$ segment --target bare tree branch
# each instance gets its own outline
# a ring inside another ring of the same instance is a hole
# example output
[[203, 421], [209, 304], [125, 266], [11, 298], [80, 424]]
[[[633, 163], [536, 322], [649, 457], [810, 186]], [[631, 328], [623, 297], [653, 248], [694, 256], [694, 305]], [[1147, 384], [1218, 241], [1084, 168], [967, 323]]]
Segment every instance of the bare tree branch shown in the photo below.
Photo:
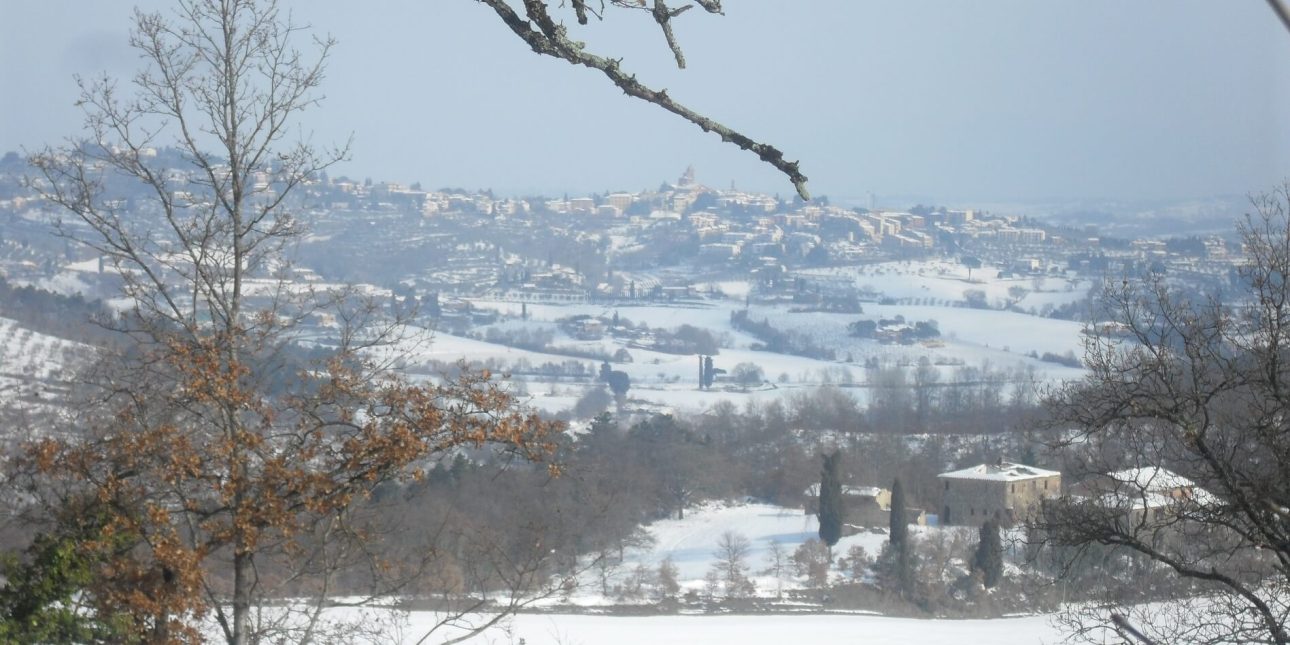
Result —
[[[802, 174], [796, 161], [788, 161], [780, 150], [771, 145], [759, 142], [681, 104], [670, 97], [665, 90], [655, 90], [643, 84], [622, 69], [620, 60], [599, 56], [586, 51], [584, 45], [570, 39], [564, 26], [556, 23], [549, 14], [546, 2], [542, 0], [523, 0], [526, 19], [517, 14], [506, 0], [479, 0], [494, 10], [504, 23], [536, 53], [561, 59], [573, 64], [598, 70], [627, 95], [652, 103], [700, 127], [703, 131], [716, 133], [723, 141], [753, 153], [788, 177], [800, 197], [809, 199], [806, 176]], [[671, 31], [670, 20], [686, 8], [675, 10], [666, 8], [662, 0], [656, 0], [651, 13], [663, 30], [679, 65], [684, 68], [684, 58]], [[706, 11], [720, 13], [719, 1], [700, 2]]]
[[1282, 0], [1267, 0], [1268, 4], [1280, 20], [1286, 29], [1290, 31], [1290, 10], [1284, 5]]

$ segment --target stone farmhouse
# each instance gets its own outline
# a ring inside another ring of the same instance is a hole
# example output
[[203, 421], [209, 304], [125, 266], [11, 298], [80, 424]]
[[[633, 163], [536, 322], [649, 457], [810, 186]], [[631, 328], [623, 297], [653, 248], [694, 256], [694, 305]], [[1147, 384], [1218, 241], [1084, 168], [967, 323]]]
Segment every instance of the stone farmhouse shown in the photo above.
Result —
[[1031, 514], [1038, 511], [1043, 500], [1061, 495], [1061, 473], [1031, 466], [1001, 461], [940, 474], [942, 501], [939, 521], [941, 525], [979, 525], [993, 517], [1006, 526], [1023, 521]]
[[1214, 500], [1213, 495], [1190, 480], [1164, 468], [1152, 466], [1126, 469], [1093, 477], [1071, 487], [1071, 496], [1093, 501], [1104, 507], [1122, 513], [1130, 525], [1142, 525], [1146, 523], [1169, 523], [1181, 511], [1198, 507]]
[[[844, 523], [860, 527], [886, 527], [889, 523], [891, 493], [888, 489], [864, 486], [843, 486], [842, 491], [845, 514]], [[818, 514], [820, 484], [816, 483], [811, 485], [804, 493], [806, 514]]]
[[[859, 529], [878, 528], [886, 528], [890, 525], [891, 502], [891, 490], [884, 488], [865, 486], [842, 486], [844, 513], [844, 535], [851, 535]], [[809, 515], [818, 514], [820, 484], [813, 484], [804, 491], [804, 512]], [[907, 508], [906, 514], [911, 524], [926, 525], [926, 512], [917, 508]]]

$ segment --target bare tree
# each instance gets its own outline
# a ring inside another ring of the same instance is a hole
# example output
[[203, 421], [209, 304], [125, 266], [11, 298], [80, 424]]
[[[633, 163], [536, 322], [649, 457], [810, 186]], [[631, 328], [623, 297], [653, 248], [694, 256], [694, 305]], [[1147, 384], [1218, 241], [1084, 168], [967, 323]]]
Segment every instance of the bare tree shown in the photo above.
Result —
[[783, 582], [790, 570], [789, 555], [782, 543], [772, 538], [769, 544], [766, 560], [767, 566], [763, 573], [774, 577], [776, 586], [776, 599], [781, 600], [783, 596]]
[[762, 384], [764, 380], [764, 370], [758, 365], [751, 362], [741, 362], [733, 367], [731, 377], [745, 389]]
[[[872, 559], [862, 545], [853, 545], [848, 549], [845, 561], [846, 565], [844, 568], [853, 581], [860, 581], [868, 571], [872, 563]], [[842, 561], [839, 560], [840, 568]]]
[[830, 548], [822, 542], [814, 538], [810, 538], [796, 549], [792, 556], [792, 560], [795, 572], [798, 576], [806, 576], [809, 585], [821, 589], [828, 585], [829, 571], [832, 561]]
[[[302, 230], [292, 212], [294, 190], [346, 155], [346, 145], [322, 151], [292, 135], [295, 118], [317, 103], [331, 39], [314, 39], [311, 55], [295, 49], [302, 31], [270, 0], [181, 0], [173, 16], [136, 11], [131, 41], [146, 65], [125, 90], [110, 78], [80, 80], [87, 138], [34, 156], [37, 189], [71, 215], [58, 230], [103, 254], [119, 276], [134, 310], [112, 325], [136, 341], [95, 377], [104, 406], [85, 436], [45, 440], [32, 445], [14, 475], [52, 508], [82, 508], [92, 520], [77, 547], [100, 566], [86, 590], [98, 611], [129, 616], [134, 636], [162, 641], [200, 638], [196, 622], [212, 615], [228, 643], [247, 643], [281, 632], [282, 624], [253, 609], [266, 598], [294, 593], [319, 598], [289, 630], [303, 639], [313, 638], [326, 598], [340, 592], [334, 573], [342, 566], [366, 567], [365, 593], [395, 589], [372, 582], [385, 565], [369, 546], [376, 535], [353, 506], [384, 480], [414, 475], [425, 462], [460, 446], [499, 445], [535, 460], [555, 450], [546, 437], [554, 427], [523, 411], [484, 374], [469, 374], [437, 386], [415, 386], [389, 372], [376, 348], [400, 341], [405, 322], [358, 288], [321, 292], [295, 287], [282, 251]], [[304, 320], [323, 309], [340, 321], [335, 350], [320, 360], [303, 359], [297, 345]], [[149, 198], [141, 202], [124, 199], [123, 186], [142, 188]], [[537, 575], [541, 568], [520, 567], [521, 575]]]
[[755, 586], [748, 576], [749, 570], [747, 562], [747, 556], [751, 548], [751, 544], [747, 537], [737, 532], [726, 531], [719, 538], [716, 550], [712, 553], [716, 559], [712, 569], [717, 572], [724, 584], [727, 597], [733, 598], [751, 596]]
[[1019, 304], [1031, 291], [1022, 286], [1018, 285], [1012, 285], [1008, 289], [1009, 300], [1004, 308], [1006, 309]]
[[670, 555], [658, 564], [657, 575], [659, 593], [662, 600], [670, 599], [674, 599], [680, 591], [681, 587], [678, 579], [679, 571]]
[[[1142, 283], [1126, 280], [1106, 284], [1102, 301], [1110, 318], [1121, 323], [1128, 336], [1090, 335], [1086, 352], [1089, 377], [1050, 397], [1049, 404], [1061, 435], [1055, 447], [1069, 452], [1077, 484], [1071, 493], [1047, 510], [1041, 533], [1075, 567], [1082, 556], [1114, 557], [1129, 565], [1108, 578], [1104, 605], [1093, 624], [1079, 620], [1091, 639], [1119, 627], [1106, 622], [1112, 613], [1122, 615], [1158, 642], [1290, 642], [1286, 627], [1290, 601], [1290, 439], [1285, 426], [1290, 406], [1290, 240], [1290, 185], [1253, 200], [1254, 212], [1239, 225], [1247, 256], [1233, 291], [1183, 295], [1163, 274], [1150, 274]], [[1124, 593], [1145, 576], [1168, 572], [1174, 581], [1164, 604], [1142, 604], [1162, 598]]]

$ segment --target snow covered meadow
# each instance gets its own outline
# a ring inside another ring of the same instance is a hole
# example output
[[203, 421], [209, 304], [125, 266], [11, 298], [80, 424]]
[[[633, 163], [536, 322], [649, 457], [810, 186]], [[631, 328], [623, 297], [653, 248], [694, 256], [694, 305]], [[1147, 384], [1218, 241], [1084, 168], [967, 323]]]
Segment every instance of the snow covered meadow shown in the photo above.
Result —
[[[677, 303], [549, 304], [469, 298], [472, 311], [496, 313], [496, 322], [455, 335], [445, 330], [418, 334], [388, 352], [414, 371], [420, 366], [466, 360], [490, 363], [513, 375], [532, 405], [552, 413], [568, 409], [590, 389], [600, 387], [593, 377], [600, 361], [590, 357], [625, 353], [631, 361], [613, 361], [613, 367], [631, 378], [629, 398], [636, 409], [697, 411], [724, 399], [741, 406], [749, 402], [765, 402], [824, 385], [843, 387], [862, 404], [868, 399], [867, 371], [876, 368], [910, 368], [924, 361], [937, 370], [939, 382], [954, 382], [959, 367], [1014, 370], [1038, 381], [1054, 382], [1080, 377], [1083, 369], [1039, 359], [1047, 355], [1074, 358], [1082, 354], [1082, 323], [1037, 315], [1042, 307], [1080, 302], [1090, 287], [1089, 282], [1061, 277], [999, 278], [994, 269], [977, 269], [970, 282], [963, 266], [943, 261], [903, 262], [813, 270], [819, 274], [845, 280], [873, 295], [875, 302], [863, 302], [863, 314], [803, 310], [790, 304], [748, 304], [749, 282], [733, 280], [695, 286], [706, 297]], [[695, 355], [655, 351], [607, 334], [595, 339], [578, 339], [562, 331], [558, 321], [580, 316], [611, 320], [615, 315], [626, 324], [666, 330], [688, 325], [712, 332], [722, 345], [714, 358], [716, 367], [728, 370], [744, 362], [760, 366], [765, 382], [752, 387], [721, 380], [710, 390], [699, 390]], [[835, 352], [833, 361], [754, 349], [760, 340], [732, 325], [732, 314], [747, 309], [749, 320], [766, 323]], [[847, 327], [858, 320], [899, 319], [937, 324], [940, 338], [911, 344], [884, 343], [851, 335]], [[547, 333], [551, 340], [544, 352], [488, 341], [488, 334], [535, 332]], [[589, 379], [550, 379], [533, 373], [532, 367], [580, 360], [593, 376]], [[982, 290], [990, 308], [963, 307], [965, 290]]]
[[[960, 645], [997, 645], [1003, 643], [1048, 644], [1062, 642], [1063, 636], [1044, 615], [986, 620], [959, 620], [900, 618], [855, 614], [811, 614], [693, 616], [683, 615], [616, 617], [581, 614], [534, 614], [518, 615], [479, 636], [474, 642], [496, 645], [593, 645], [606, 644], [629, 645], [654, 645], [662, 643], [769, 645], [810, 642], [861, 643], [872, 645], [904, 645], [922, 643], [936, 643]], [[433, 616], [413, 612], [403, 629], [404, 643], [415, 643], [434, 620]]]

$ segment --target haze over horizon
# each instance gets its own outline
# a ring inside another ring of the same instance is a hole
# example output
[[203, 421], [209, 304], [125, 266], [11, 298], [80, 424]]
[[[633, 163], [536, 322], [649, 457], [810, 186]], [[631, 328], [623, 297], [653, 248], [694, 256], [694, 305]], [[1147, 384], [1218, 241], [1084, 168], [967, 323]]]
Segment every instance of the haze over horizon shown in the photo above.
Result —
[[[933, 196], [944, 201], [1028, 202], [1064, 199], [1184, 199], [1262, 191], [1290, 175], [1290, 38], [1263, 2], [1178, 1], [1037, 3], [1015, 0], [970, 4], [941, 0], [914, 5], [822, 0], [808, 4], [784, 2], [727, 3], [725, 17], [688, 11], [675, 22], [690, 68], [678, 71], [657, 27], [644, 15], [615, 9], [605, 21], [574, 32], [596, 53], [624, 57], [624, 66], [685, 104], [799, 159], [813, 194], [855, 200], [867, 193]], [[791, 195], [791, 184], [752, 156], [651, 105], [625, 97], [597, 72], [533, 54], [485, 6], [464, 0], [359, 6], [328, 0], [291, 5], [297, 19], [337, 38], [320, 107], [305, 115], [306, 128], [321, 144], [354, 135], [353, 160], [335, 172], [439, 187], [491, 188], [503, 193], [581, 193], [651, 187], [694, 164], [703, 183]], [[53, 1], [0, 5], [0, 150], [32, 149], [81, 133], [73, 74], [106, 73], [127, 80], [141, 62], [126, 44], [130, 15], [123, 4]], [[166, 8], [170, 3], [149, 0], [144, 9]]]

